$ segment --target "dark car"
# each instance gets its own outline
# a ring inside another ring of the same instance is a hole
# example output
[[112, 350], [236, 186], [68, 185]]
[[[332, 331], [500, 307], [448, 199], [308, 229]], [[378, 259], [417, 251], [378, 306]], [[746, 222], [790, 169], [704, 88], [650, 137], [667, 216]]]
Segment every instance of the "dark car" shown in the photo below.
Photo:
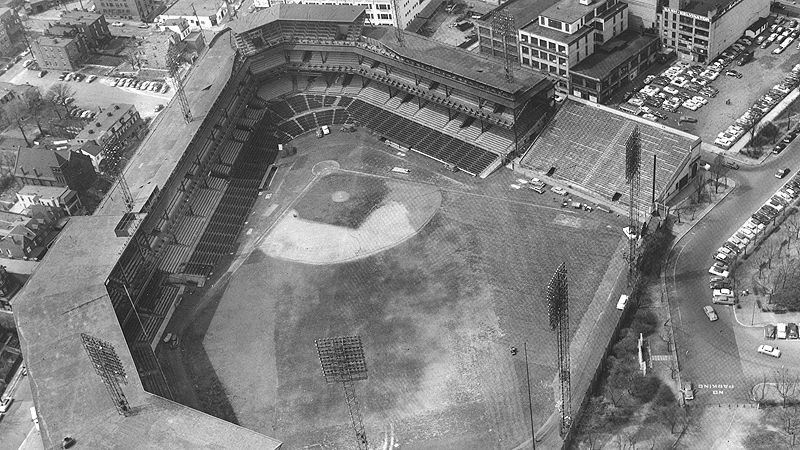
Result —
[[790, 169], [788, 168], [784, 168], [776, 171], [775, 176], [777, 178], [781, 179], [785, 177], [790, 171]]
[[738, 164], [732, 161], [727, 161], [727, 159], [724, 163], [725, 166], [729, 168], [734, 170], [738, 170], [740, 167]]
[[41, 78], [45, 76], [48, 72], [47, 70], [41, 70], [38, 75], [39, 78]]

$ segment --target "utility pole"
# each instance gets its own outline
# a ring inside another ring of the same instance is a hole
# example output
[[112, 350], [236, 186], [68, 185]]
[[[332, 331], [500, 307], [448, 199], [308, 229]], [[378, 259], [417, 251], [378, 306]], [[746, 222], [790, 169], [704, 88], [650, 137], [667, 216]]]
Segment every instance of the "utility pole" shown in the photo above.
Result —
[[529, 405], [530, 427], [531, 435], [533, 450], [537, 450], [536, 449], [533, 418], [532, 409], [532, 400], [531, 391], [529, 370], [528, 357], [527, 346], [527, 342], [524, 342], [523, 344], [525, 356], [526, 376], [528, 395]]

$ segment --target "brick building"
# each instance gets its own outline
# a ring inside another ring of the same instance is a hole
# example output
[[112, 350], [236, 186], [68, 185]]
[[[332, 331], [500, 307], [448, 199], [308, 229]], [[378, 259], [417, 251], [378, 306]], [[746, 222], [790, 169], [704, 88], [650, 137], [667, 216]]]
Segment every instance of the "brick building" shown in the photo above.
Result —
[[88, 49], [82, 36], [73, 29], [66, 30], [59, 27], [57, 31], [72, 34], [72, 36], [61, 37], [49, 36], [43, 36], [39, 37], [31, 43], [33, 54], [40, 68], [45, 69], [74, 71], [78, 69], [88, 57]]
[[[78, 34], [82, 36], [86, 47], [91, 51], [102, 47], [112, 36], [105, 18], [102, 14], [80, 11], [70, 11], [63, 14], [60, 19], [52, 24], [53, 27], [58, 27], [59, 30], [69, 28], [76, 30]], [[46, 34], [53, 34], [47, 32], [46, 30]]]
[[109, 17], [115, 17], [133, 20], [140, 20], [144, 22], [149, 22], [156, 11], [156, 4], [155, 0], [99, 0], [95, 2], [96, 12]]
[[113, 104], [109, 107], [104, 109], [78, 133], [74, 140], [76, 144], [82, 147], [89, 143], [93, 143], [100, 148], [99, 152], [94, 151], [86, 153], [96, 153], [92, 160], [97, 162], [97, 166], [106, 157], [109, 151], [122, 150], [134, 142], [142, 138], [146, 132], [145, 124], [134, 105], [128, 104]]

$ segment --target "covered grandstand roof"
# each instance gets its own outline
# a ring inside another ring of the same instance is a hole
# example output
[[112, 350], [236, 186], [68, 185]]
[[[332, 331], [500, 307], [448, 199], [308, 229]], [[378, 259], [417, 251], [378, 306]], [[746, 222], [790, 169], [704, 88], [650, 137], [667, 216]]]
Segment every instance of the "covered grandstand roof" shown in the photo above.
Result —
[[[149, 393], [144, 390], [104, 283], [129, 240], [115, 235], [115, 227], [126, 210], [123, 196], [115, 189], [93, 216], [72, 217], [27, 283], [14, 299], [13, 304], [21, 345], [37, 410], [45, 448], [60, 448], [62, 437], [71, 436], [84, 448], [139, 448], [148, 449], [245, 448], [276, 449], [281, 445], [279, 441]], [[138, 209], [156, 188], [165, 184], [230, 75], [234, 51], [227, 45], [214, 45], [199, 61], [186, 83], [186, 91], [195, 120], [186, 125], [177, 101], [172, 102], [153, 124], [154, 129], [130, 162], [125, 176]], [[102, 381], [97, 375], [82, 346], [80, 333], [85, 333], [108, 342], [114, 346], [127, 374], [127, 383], [121, 386], [134, 414], [124, 417], [118, 414]]]
[[289, 21], [306, 21], [346, 23], [355, 21], [366, 10], [366, 6], [336, 5], [292, 4], [280, 4], [245, 15], [241, 15], [227, 24], [234, 32], [241, 33], [278, 20]]
[[613, 70], [614, 70], [631, 57], [637, 54], [644, 48], [659, 41], [659, 37], [656, 35], [641, 34], [629, 29], [619, 35], [608, 41], [601, 47], [570, 70], [571, 72], [575, 73], [599, 80], [609, 76]]
[[583, 188], [607, 200], [612, 200], [617, 193], [621, 202], [627, 203], [628, 186], [625, 175], [625, 143], [635, 126], [639, 126], [642, 152], [641, 159], [640, 205], [645, 212], [649, 208], [652, 192], [653, 155], [657, 157], [656, 172], [656, 199], [660, 199], [670, 188], [690, 159], [692, 150], [700, 145], [700, 139], [696, 136], [642, 119], [584, 100], [569, 98], [523, 156], [522, 165], [526, 167], [544, 172], [552, 172], [552, 176]]
[[552, 83], [540, 72], [511, 68], [512, 79], [508, 80], [503, 76], [504, 66], [500, 61], [448, 45], [420, 35], [407, 32], [403, 34], [404, 44], [399, 43], [394, 28], [386, 27], [379, 27], [364, 30], [363, 34], [368, 37], [379, 41], [394, 52], [407, 59], [418, 61], [422, 63], [486, 85], [513, 93], [531, 88], [544, 88]]

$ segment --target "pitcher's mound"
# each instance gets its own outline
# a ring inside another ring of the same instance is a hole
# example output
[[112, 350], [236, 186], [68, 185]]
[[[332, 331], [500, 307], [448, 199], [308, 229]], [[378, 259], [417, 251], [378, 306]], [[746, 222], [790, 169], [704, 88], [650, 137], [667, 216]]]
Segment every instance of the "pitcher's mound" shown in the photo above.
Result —
[[[271, 257], [311, 264], [330, 264], [346, 262], [366, 257], [399, 244], [416, 234], [434, 215], [440, 206], [442, 199], [440, 191], [432, 186], [407, 182], [386, 181], [388, 193], [377, 204], [347, 203], [351, 195], [346, 191], [337, 190], [330, 194], [330, 198], [344, 207], [351, 204], [358, 208], [369, 208], [365, 219], [355, 227], [343, 226], [304, 218], [294, 210], [288, 211], [276, 224], [260, 246], [263, 252]], [[331, 211], [333, 215], [339, 212]]]
[[339, 203], [344, 202], [345, 202], [350, 199], [350, 195], [348, 192], [344, 191], [336, 191], [331, 195], [332, 201]]

